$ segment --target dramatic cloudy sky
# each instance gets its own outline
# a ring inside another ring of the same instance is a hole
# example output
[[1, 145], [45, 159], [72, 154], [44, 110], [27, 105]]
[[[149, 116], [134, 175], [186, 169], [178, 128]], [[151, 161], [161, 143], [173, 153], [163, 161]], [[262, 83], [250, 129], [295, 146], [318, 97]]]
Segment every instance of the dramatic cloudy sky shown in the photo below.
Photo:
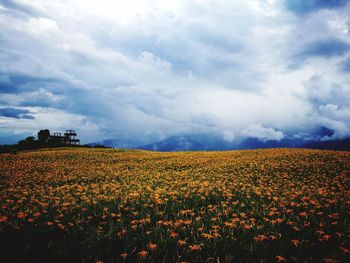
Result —
[[12, 143], [43, 128], [49, 128], [52, 132], [72, 128], [77, 130], [83, 143], [110, 138], [117, 138], [131, 145], [148, 143], [174, 135], [185, 134], [212, 133], [219, 134], [229, 141], [245, 137], [254, 137], [264, 140], [288, 138], [318, 138], [322, 126], [334, 131], [330, 138], [342, 138], [350, 135], [350, 0], [181, 0], [175, 1], [153, 0], [138, 1], [108, 0], [0, 0], [0, 143]]

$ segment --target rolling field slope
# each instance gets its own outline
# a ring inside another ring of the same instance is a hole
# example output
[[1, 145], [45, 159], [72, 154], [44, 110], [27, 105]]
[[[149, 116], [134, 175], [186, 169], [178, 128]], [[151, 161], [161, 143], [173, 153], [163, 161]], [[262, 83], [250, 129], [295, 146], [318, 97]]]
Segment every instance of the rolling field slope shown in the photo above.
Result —
[[267, 262], [350, 262], [350, 152], [343, 152], [297, 149], [276, 149], [247, 151], [164, 153], [133, 150], [126, 151], [111, 149], [79, 149], [75, 148], [37, 151], [15, 154], [0, 154], [0, 245], [1, 257], [12, 262]]

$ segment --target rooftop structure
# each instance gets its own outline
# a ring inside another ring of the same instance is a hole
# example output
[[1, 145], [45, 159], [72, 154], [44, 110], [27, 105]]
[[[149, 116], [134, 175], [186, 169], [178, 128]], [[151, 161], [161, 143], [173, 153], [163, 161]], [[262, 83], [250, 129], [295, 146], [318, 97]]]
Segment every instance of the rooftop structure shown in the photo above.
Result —
[[74, 145], [80, 145], [80, 140], [76, 138], [77, 134], [75, 131], [76, 130], [66, 130], [66, 131], [62, 137], [61, 133], [54, 133], [51, 137], [50, 135], [49, 142], [50, 142], [54, 144]]

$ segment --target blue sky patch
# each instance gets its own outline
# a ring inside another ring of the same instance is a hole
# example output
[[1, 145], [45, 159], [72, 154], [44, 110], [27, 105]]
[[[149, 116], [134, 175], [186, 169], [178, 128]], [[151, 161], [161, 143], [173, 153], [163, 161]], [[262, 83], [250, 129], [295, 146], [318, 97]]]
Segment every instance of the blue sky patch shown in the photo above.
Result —
[[302, 15], [318, 10], [323, 9], [330, 9], [343, 7], [345, 4], [349, 3], [349, 0], [286, 0], [285, 2], [287, 9], [295, 13], [295, 14]]

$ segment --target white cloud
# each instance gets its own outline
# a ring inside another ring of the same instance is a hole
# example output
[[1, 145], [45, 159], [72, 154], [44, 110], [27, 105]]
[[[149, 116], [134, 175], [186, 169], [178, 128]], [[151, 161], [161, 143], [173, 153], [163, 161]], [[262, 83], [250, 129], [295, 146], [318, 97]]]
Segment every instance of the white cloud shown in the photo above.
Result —
[[262, 126], [259, 124], [255, 124], [248, 127], [248, 128], [242, 131], [242, 135], [254, 138], [262, 139], [260, 140], [264, 141], [275, 140], [279, 141], [284, 138], [284, 136], [283, 132], [274, 130], [275, 129], [270, 128], [266, 128]]
[[[348, 115], [350, 78], [337, 69], [345, 54], [328, 58], [317, 56], [297, 58], [307, 45], [325, 38], [339, 39], [345, 43], [350, 43], [350, 38], [347, 30], [349, 5], [342, 9], [322, 10], [300, 17], [286, 11], [280, 1], [174, 1], [170, 2], [157, 0], [139, 1], [90, 0], [86, 1], [71, 0], [57, 1], [39, 0], [35, 1], [15, 0], [11, 6], [4, 4], [0, 11], [0, 34], [3, 44], [0, 48], [0, 81], [1, 103], [8, 106], [37, 107], [47, 110], [53, 120], [60, 121], [61, 116], [54, 111], [83, 118], [94, 127], [95, 134], [82, 129], [93, 141], [93, 134], [109, 137], [129, 135], [145, 142], [177, 134], [207, 132], [221, 133], [228, 141], [243, 136], [254, 136], [262, 140], [281, 139], [287, 134], [308, 134], [322, 124], [335, 130], [338, 137], [348, 136], [350, 121]], [[37, 118], [33, 120], [23, 120], [32, 123], [31, 129], [36, 130]], [[42, 119], [42, 125], [53, 125], [48, 121]], [[11, 120], [2, 125], [11, 127]], [[83, 125], [80, 119], [76, 124]]]

